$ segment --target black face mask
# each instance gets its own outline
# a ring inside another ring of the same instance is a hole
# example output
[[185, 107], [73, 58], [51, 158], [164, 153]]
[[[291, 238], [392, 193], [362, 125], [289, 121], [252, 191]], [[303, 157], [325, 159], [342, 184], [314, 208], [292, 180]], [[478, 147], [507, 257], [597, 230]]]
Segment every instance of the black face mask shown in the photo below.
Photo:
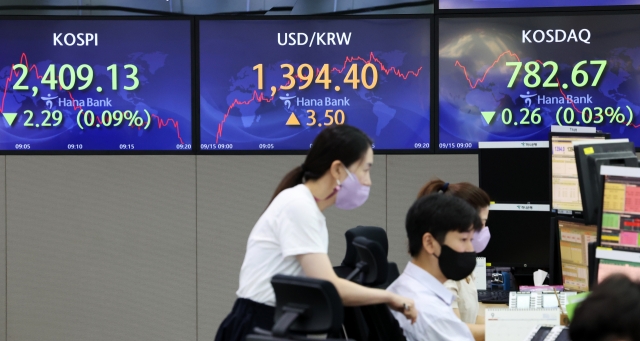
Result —
[[471, 274], [475, 268], [476, 264], [476, 252], [456, 252], [448, 246], [444, 244], [441, 244], [441, 251], [440, 256], [437, 256], [440, 269], [445, 277], [448, 279], [456, 281], [462, 280]]

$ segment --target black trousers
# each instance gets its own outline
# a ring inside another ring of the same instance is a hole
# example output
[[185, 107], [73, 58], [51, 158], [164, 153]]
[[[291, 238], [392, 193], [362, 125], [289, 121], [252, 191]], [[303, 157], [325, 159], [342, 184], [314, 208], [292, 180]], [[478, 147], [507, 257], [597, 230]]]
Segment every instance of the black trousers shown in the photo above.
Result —
[[238, 298], [234, 304], [233, 309], [221, 324], [216, 334], [215, 341], [244, 341], [247, 335], [253, 333], [255, 327], [271, 331], [274, 323], [275, 308], [264, 304], [258, 303], [248, 299]]

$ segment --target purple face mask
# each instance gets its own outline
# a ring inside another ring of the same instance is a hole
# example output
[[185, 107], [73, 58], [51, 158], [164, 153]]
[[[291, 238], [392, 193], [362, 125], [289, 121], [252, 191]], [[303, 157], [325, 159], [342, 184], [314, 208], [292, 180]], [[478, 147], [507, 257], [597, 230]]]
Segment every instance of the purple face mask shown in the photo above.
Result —
[[364, 204], [368, 198], [370, 190], [370, 186], [362, 185], [356, 176], [351, 173], [347, 169], [348, 176], [342, 184], [338, 181], [339, 189], [336, 200], [335, 206], [340, 209], [347, 210], [352, 210]]
[[483, 251], [487, 246], [489, 242], [491, 235], [488, 227], [486, 226], [480, 231], [475, 233], [472, 242], [472, 244], [476, 253], [479, 253]]

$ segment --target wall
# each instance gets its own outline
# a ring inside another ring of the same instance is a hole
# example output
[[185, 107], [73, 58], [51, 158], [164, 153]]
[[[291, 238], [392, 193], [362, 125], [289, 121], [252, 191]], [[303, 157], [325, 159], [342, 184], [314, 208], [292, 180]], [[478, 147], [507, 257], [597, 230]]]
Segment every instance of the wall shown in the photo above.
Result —
[[[302, 162], [301, 156], [0, 156], [0, 213], [0, 249], [0, 264], [6, 264], [6, 271], [0, 271], [0, 340], [78, 340], [212, 340], [220, 322], [231, 309], [248, 234], [284, 173]], [[381, 226], [387, 229], [390, 241], [390, 260], [397, 262], [402, 270], [408, 259], [403, 228], [404, 215], [422, 184], [435, 175], [449, 181], [478, 181], [477, 155], [377, 155], [375, 159], [371, 197], [364, 206], [353, 211], [328, 210], [326, 214], [330, 232], [330, 258], [335, 265], [339, 263], [345, 251], [344, 231], [360, 224]]]

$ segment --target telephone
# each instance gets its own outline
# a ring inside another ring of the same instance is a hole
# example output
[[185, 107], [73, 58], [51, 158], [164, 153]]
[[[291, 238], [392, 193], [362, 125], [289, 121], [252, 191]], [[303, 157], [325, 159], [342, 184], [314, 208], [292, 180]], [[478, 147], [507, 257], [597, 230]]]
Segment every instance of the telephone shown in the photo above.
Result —
[[569, 334], [569, 329], [564, 326], [545, 326], [539, 325], [533, 330], [525, 340], [526, 341], [570, 341]]
[[509, 297], [509, 309], [525, 309], [548, 308], [558, 307], [558, 298], [563, 310], [566, 311], [567, 297], [578, 294], [575, 292], [568, 292], [570, 291], [557, 292], [558, 297], [556, 299], [556, 292], [550, 291], [544, 291], [540, 292], [510, 292]]

